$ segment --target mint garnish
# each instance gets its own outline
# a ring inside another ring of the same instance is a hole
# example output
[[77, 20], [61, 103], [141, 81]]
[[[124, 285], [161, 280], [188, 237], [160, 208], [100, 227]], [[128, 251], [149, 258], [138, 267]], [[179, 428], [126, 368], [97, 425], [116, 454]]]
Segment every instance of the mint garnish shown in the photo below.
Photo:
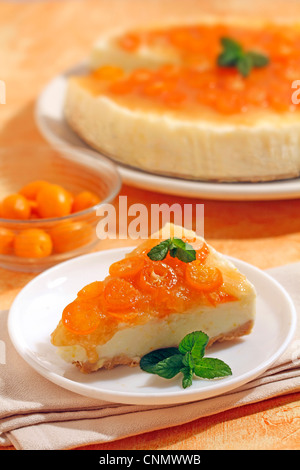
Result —
[[262, 67], [266, 66], [269, 62], [269, 58], [263, 54], [255, 51], [245, 51], [240, 44], [236, 41], [232, 39], [227, 37], [221, 38], [221, 43], [223, 47], [223, 51], [218, 57], [217, 62], [219, 66], [224, 67], [236, 67], [237, 69], [243, 77], [247, 77], [250, 73], [253, 67]]
[[187, 263], [194, 261], [196, 258], [196, 252], [190, 244], [185, 242], [179, 238], [173, 237], [159, 243], [159, 244], [153, 247], [147, 254], [150, 259], [154, 261], [161, 261], [166, 258], [166, 257], [169, 252], [171, 257], [175, 258], [175, 257], [184, 262]]
[[183, 374], [182, 385], [184, 389], [192, 385], [194, 375], [201, 378], [208, 379], [219, 378], [231, 375], [232, 371], [228, 365], [219, 359], [204, 357], [205, 351], [209, 338], [206, 333], [200, 331], [196, 331], [186, 335], [182, 340], [177, 348], [164, 348], [155, 350], [142, 357], [140, 363], [140, 367], [143, 371], [157, 375], [166, 379], [170, 379], [181, 373]]

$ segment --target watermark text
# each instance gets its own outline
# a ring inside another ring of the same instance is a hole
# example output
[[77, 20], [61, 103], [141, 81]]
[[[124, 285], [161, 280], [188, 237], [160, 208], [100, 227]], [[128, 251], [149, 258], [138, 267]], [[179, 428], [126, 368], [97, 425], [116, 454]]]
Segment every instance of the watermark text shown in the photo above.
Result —
[[6, 85], [4, 81], [2, 80], [0, 80], [0, 104], [6, 104]]
[[293, 81], [292, 85], [292, 89], [296, 89], [297, 90], [292, 93], [292, 103], [297, 105], [298, 104], [300, 103], [300, 79], [298, 80]]
[[112, 204], [103, 204], [97, 211], [97, 215], [100, 219], [97, 225], [97, 235], [99, 239], [130, 239], [135, 240], [142, 239], [146, 239], [150, 236], [153, 238], [159, 238], [158, 232], [164, 227], [164, 237], [169, 239], [167, 232], [168, 228], [172, 230], [170, 224], [182, 227], [186, 230], [193, 230], [199, 237], [204, 237], [204, 204], [178, 204], [180, 203], [169, 204], [165, 203], [159, 204], [154, 203], [149, 206], [141, 203], [128, 204], [127, 196], [119, 196], [118, 203], [116, 206]]

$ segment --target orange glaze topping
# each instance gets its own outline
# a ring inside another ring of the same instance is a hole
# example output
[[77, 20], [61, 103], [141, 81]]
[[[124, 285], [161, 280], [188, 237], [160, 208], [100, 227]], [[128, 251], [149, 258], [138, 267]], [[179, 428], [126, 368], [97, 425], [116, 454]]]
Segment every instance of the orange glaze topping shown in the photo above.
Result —
[[[209, 249], [205, 243], [196, 250], [197, 259], [190, 263], [185, 263], [169, 255], [162, 261], [152, 261], [147, 255], [150, 249], [159, 242], [150, 239], [128, 256], [110, 265], [109, 274], [104, 281], [96, 281], [86, 286], [78, 292], [77, 298], [64, 309], [62, 316], [62, 323], [69, 332], [76, 335], [75, 344], [92, 345], [91, 334], [94, 335], [94, 343], [99, 344], [108, 340], [114, 333], [120, 324], [130, 326], [141, 324], [154, 317], [161, 318], [171, 313], [179, 313], [184, 312], [200, 304], [208, 306], [215, 306], [221, 303], [235, 301], [237, 297], [230, 293], [224, 284], [221, 271], [208, 262], [209, 256]], [[85, 335], [89, 336], [85, 342]]]
[[[222, 114], [229, 115], [239, 113], [246, 113], [252, 110], [263, 109], [279, 112], [296, 112], [300, 107], [293, 104], [291, 98], [291, 83], [300, 77], [300, 28], [270, 25], [259, 28], [247, 28], [225, 25], [201, 25], [199, 26], [175, 27], [168, 29], [145, 32], [128, 33], [119, 38], [118, 44], [123, 50], [134, 53], [143, 45], [151, 47], [155, 50], [176, 51], [180, 59], [178, 65], [166, 64], [155, 70], [141, 69], [135, 70], [128, 74], [120, 73], [120, 68], [105, 66], [104, 73], [106, 81], [111, 75], [111, 82], [106, 85], [108, 93], [118, 96], [135, 97], [175, 109], [186, 109], [197, 106], [206, 107]], [[217, 58], [221, 51], [221, 37], [229, 37], [240, 43], [244, 49], [260, 52], [269, 58], [269, 64], [260, 68], [253, 68], [249, 76], [244, 78], [235, 67], [221, 67], [217, 65]], [[101, 79], [101, 68], [94, 75]]]

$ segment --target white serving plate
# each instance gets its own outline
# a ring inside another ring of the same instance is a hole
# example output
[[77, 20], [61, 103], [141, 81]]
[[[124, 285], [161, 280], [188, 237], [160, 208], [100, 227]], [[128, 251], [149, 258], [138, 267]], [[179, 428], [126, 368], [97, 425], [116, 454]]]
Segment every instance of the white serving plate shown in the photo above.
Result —
[[76, 297], [77, 291], [89, 282], [103, 279], [108, 273], [108, 269], [111, 263], [123, 257], [131, 248], [120, 248], [85, 255], [63, 263], [46, 271], [27, 284], [15, 299], [9, 313], [8, 324], [10, 337], [17, 351], [30, 366], [47, 379], [64, 388], [85, 396], [118, 403], [156, 405], [184, 403], [216, 396], [236, 388], [256, 378], [272, 365], [286, 349], [294, 334], [296, 322], [296, 312], [290, 297], [281, 285], [266, 273], [244, 262], [230, 258], [239, 270], [244, 273], [257, 289], [257, 312], [255, 325], [251, 334], [236, 340], [213, 345], [207, 352], [207, 356], [216, 357], [226, 362], [232, 368], [232, 376], [216, 380], [203, 380], [196, 378], [191, 387], [183, 390], [180, 376], [167, 380], [142, 371], [139, 367], [131, 368], [124, 366], [119, 366], [112, 370], [100, 370], [91, 374], [82, 374], [75, 366], [65, 363], [58, 355], [55, 348], [50, 342], [50, 335], [60, 319], [63, 308]]

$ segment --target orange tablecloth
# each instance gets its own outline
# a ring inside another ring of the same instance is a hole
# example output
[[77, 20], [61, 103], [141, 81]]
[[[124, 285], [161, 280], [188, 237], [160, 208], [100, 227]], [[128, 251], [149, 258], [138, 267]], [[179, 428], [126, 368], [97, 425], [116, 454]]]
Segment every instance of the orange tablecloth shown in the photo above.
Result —
[[[92, 43], [103, 30], [113, 26], [134, 24], [166, 16], [175, 15], [174, 0], [145, 1], [129, 0], [67, 1], [16, 2], [0, 2], [0, 40], [1, 56], [0, 79], [6, 82], [6, 105], [0, 105], [0, 146], [24, 143], [45, 144], [34, 123], [34, 102], [42, 88], [52, 77], [81, 60], [87, 54]], [[121, 194], [128, 196], [128, 203], [142, 202], [148, 205], [152, 203], [204, 203], [205, 219], [205, 237], [218, 250], [251, 263], [263, 269], [273, 267], [300, 260], [300, 200], [261, 202], [232, 202], [190, 199], [153, 193], [123, 185]], [[299, 394], [292, 394], [231, 410], [170, 429], [156, 431], [106, 444], [89, 446], [94, 449], [214, 449], [297, 449], [299, 445]], [[18, 292], [33, 276], [29, 274], [11, 272], [0, 269], [0, 309], [8, 309]], [[177, 14], [186, 17], [203, 7], [206, 2], [186, 0], [177, 4]], [[101, 242], [100, 249], [118, 246], [129, 242], [117, 240]], [[300, 10], [296, 3], [290, 2]]]

